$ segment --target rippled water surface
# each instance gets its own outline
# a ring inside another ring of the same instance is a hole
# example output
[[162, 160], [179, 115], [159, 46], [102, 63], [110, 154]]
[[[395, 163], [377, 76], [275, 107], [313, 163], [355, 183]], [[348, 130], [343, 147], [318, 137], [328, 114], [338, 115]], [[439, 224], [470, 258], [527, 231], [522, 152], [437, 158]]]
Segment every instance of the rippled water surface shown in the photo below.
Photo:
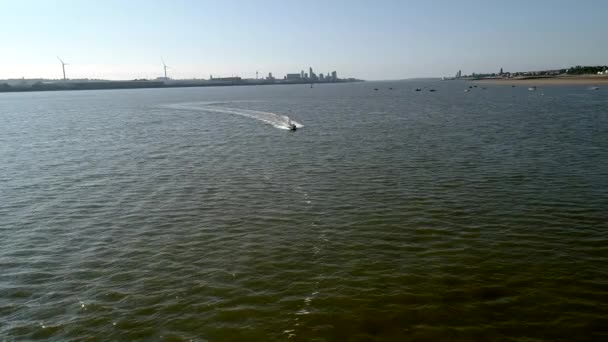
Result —
[[[471, 340], [544, 341], [608, 340], [608, 88], [593, 92], [584, 87], [553, 86], [532, 92], [523, 87], [486, 86], [463, 92], [468, 83], [411, 81], [407, 82], [298, 86], [235, 87], [0, 94], [0, 340], [118, 340], [271, 341]], [[295, 133], [284, 129], [291, 119], [300, 127]], [[434, 87], [438, 92], [414, 91], [418, 87]]]

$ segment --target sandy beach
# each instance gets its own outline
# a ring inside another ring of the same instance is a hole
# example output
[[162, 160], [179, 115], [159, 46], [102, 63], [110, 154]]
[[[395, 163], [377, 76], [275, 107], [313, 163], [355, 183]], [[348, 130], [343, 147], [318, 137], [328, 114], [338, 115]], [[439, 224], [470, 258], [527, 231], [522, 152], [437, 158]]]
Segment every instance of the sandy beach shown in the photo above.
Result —
[[587, 85], [591, 86], [608, 84], [608, 76], [596, 76], [591, 75], [587, 76], [568, 76], [558, 77], [536, 78], [527, 78], [495, 79], [489, 79], [475, 80], [474, 82], [484, 83], [485, 84], [508, 85], [525, 85], [529, 86], [536, 85]]

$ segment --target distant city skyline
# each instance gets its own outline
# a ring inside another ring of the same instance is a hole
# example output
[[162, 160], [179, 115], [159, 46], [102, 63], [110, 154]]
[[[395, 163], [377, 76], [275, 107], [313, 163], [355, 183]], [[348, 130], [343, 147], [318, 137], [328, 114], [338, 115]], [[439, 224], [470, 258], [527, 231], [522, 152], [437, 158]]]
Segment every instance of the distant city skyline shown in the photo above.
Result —
[[59, 57], [65, 61], [66, 78], [127, 79], [153, 79], [164, 75], [163, 58], [166, 63], [168, 76], [177, 79], [206, 78], [210, 75], [256, 78], [256, 74], [269, 75], [302, 74], [302, 65], [311, 65], [322, 74], [338, 69], [341, 76], [372, 80], [451, 76], [461, 69], [463, 74], [496, 72], [500, 69], [516, 71], [556, 69], [578, 65], [608, 65], [608, 43], [604, 35], [608, 30], [608, 2], [598, 0], [578, 1], [562, 0], [493, 2], [467, 0], [457, 1], [323, 1], [199, 1], [64, 1], [26, 1], [5, 1], [0, 15], [2, 51], [0, 55], [0, 78], [63, 78]]

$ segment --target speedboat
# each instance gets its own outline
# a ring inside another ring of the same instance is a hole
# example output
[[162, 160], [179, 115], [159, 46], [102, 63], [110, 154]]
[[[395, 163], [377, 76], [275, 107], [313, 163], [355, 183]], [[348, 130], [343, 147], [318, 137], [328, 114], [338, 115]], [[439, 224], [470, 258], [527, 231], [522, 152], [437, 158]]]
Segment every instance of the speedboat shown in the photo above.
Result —
[[297, 126], [293, 123], [290, 120], [288, 123], [288, 129], [291, 131], [295, 131], [297, 130]]

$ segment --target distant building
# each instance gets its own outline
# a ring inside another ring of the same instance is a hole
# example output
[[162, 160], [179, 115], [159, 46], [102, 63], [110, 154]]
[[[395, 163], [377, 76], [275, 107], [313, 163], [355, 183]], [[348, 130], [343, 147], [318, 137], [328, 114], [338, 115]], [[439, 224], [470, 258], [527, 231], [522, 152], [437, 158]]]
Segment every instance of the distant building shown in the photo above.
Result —
[[331, 73], [331, 77], [333, 81], [336, 81], [337, 79], [337, 73], [338, 72], [334, 71]]
[[324, 81], [324, 74], [322, 73], [319, 74], [319, 79], [320, 81]]
[[302, 70], [300, 74], [302, 79], [304, 79], [306, 77], [305, 74], [304, 70]]
[[313, 71], [312, 67], [309, 67], [309, 77], [311, 81], [317, 81], [318, 79], [316, 75]]
[[291, 74], [287, 74], [286, 76], [286, 80], [291, 81], [297, 81], [302, 80], [302, 73], [298, 74], [299, 73], [295, 73]]
[[270, 81], [274, 81], [275, 79], [272, 74], [272, 72], [269, 72], [267, 77], [266, 80]]

